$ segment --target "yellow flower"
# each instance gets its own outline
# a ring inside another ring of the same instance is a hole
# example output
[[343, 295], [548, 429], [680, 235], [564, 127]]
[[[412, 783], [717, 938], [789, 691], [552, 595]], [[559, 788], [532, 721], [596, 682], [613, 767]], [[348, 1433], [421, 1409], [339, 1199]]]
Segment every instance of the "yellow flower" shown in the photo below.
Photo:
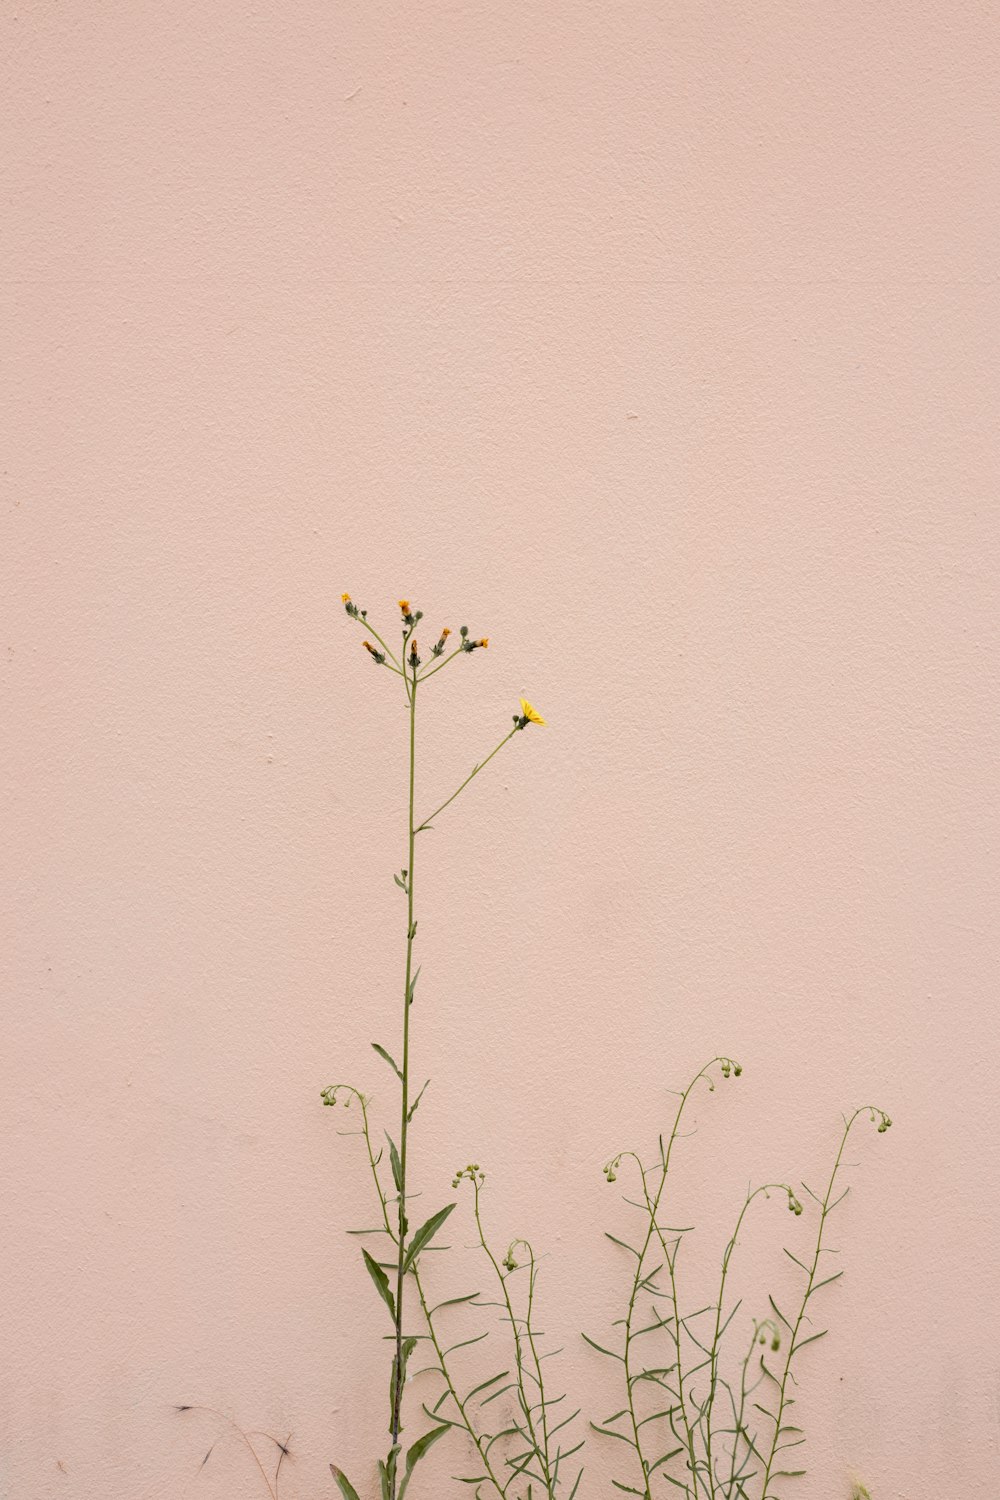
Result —
[[543, 726], [545, 726], [547, 722], [527, 700], [522, 697], [520, 701], [522, 716], [530, 722]]
[[341, 597], [342, 597], [342, 603], [346, 604], [351, 602], [350, 595], [347, 593], [343, 593]]
[[398, 601], [400, 609], [404, 615], [408, 615], [410, 612], [410, 603], [407, 599]]
[[476, 642], [475, 644], [483, 648], [488, 648], [489, 644], [489, 638], [483, 638]]

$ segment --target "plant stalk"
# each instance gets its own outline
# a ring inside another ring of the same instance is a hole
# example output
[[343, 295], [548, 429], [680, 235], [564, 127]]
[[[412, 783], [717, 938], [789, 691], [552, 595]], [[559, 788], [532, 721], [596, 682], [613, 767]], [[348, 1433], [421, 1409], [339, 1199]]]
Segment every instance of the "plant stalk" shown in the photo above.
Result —
[[[407, 899], [407, 929], [403, 1013], [403, 1030], [400, 1132], [399, 1148], [400, 1176], [398, 1200], [397, 1264], [395, 1307], [395, 1359], [390, 1428], [393, 1447], [397, 1446], [402, 1428], [402, 1402], [404, 1379], [403, 1356], [403, 1332], [406, 1240], [407, 1230], [406, 1203], [409, 1096], [409, 1064], [410, 1016], [414, 928], [415, 778], [417, 669], [414, 664], [408, 695], [409, 706], [408, 828]], [[396, 1484], [394, 1474], [391, 1484], [391, 1500], [395, 1500]]]

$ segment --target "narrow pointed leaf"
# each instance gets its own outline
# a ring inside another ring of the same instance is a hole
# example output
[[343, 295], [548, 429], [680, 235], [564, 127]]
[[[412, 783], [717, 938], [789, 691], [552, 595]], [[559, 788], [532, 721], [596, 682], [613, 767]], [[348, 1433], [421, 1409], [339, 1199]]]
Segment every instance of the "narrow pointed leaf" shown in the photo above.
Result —
[[407, 1452], [405, 1464], [405, 1472], [398, 1490], [398, 1500], [403, 1500], [410, 1478], [417, 1463], [437, 1441], [449, 1431], [451, 1423], [445, 1423], [429, 1430], [417, 1439]]
[[351, 1484], [344, 1473], [331, 1463], [330, 1467], [332, 1475], [340, 1490], [343, 1500], [360, 1500], [357, 1492]]
[[388, 1142], [390, 1154], [390, 1161], [393, 1180], [397, 1192], [402, 1192], [402, 1169], [399, 1154], [395, 1144], [386, 1131], [386, 1138]]
[[453, 1306], [475, 1301], [480, 1296], [479, 1292], [446, 1300], [436, 1305], [430, 1310], [432, 1316], [441, 1310]]
[[373, 1049], [392, 1069], [401, 1082], [403, 1078], [402, 1073], [395, 1061], [386, 1049], [378, 1043], [372, 1041], [371, 1045]]
[[386, 1305], [393, 1319], [396, 1318], [395, 1303], [388, 1279], [384, 1271], [366, 1249], [361, 1250], [367, 1270], [380, 1296]]
[[604, 1355], [620, 1362], [624, 1363], [623, 1356], [607, 1349], [599, 1345], [585, 1334], [581, 1333], [581, 1336], [588, 1345]]
[[407, 1114], [407, 1122], [411, 1122], [425, 1091], [429, 1084], [429, 1080], [427, 1080], [420, 1090], [414, 1102], [410, 1107]]
[[475, 1396], [495, 1385], [499, 1381], [507, 1377], [511, 1371], [506, 1370], [486, 1380], [471, 1390], [465, 1398], [465, 1404], [472, 1400]]
[[404, 1271], [410, 1269], [416, 1257], [427, 1245], [440, 1228], [456, 1206], [453, 1202], [440, 1210], [424, 1223], [414, 1234], [406, 1251], [404, 1263]]
[[812, 1335], [804, 1339], [798, 1341], [795, 1346], [795, 1352], [796, 1352], [826, 1336], [828, 1329]]

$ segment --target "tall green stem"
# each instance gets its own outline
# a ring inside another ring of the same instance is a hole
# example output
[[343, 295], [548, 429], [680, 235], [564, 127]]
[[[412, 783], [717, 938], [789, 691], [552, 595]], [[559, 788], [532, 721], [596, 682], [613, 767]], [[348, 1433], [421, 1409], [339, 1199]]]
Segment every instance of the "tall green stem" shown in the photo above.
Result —
[[678, 1414], [684, 1430], [684, 1443], [695, 1496], [698, 1492], [699, 1473], [696, 1459], [692, 1426], [688, 1418], [684, 1386], [683, 1356], [678, 1293], [674, 1262], [680, 1239], [670, 1248], [665, 1238], [665, 1232], [658, 1222], [658, 1215], [668, 1178], [672, 1153], [687, 1102], [696, 1085], [716, 1062], [731, 1063], [729, 1059], [715, 1058], [696, 1074], [681, 1096], [665, 1152], [661, 1157], [659, 1182], [653, 1195], [647, 1190], [645, 1170], [639, 1165], [648, 1222], [648, 1226], [634, 1274], [625, 1329], [624, 1365], [628, 1408], [636, 1452], [642, 1472], [644, 1487], [641, 1493], [645, 1500], [652, 1500], [649, 1471], [642, 1449], [640, 1434], [641, 1423], [635, 1407], [630, 1356], [634, 1337], [632, 1329], [639, 1293], [644, 1284], [643, 1267], [654, 1237], [658, 1240], [663, 1253], [671, 1283], [672, 1327], [676, 1358]]
[[[407, 1158], [409, 1116], [409, 1050], [413, 944], [415, 932], [414, 916], [415, 790], [416, 703], [417, 671], [414, 663], [409, 691], [408, 839], [407, 888], [407, 927], [403, 1017], [403, 1030], [400, 1135], [399, 1148], [400, 1172], [398, 1199], [397, 1266], [395, 1306], [395, 1342], [396, 1352], [391, 1410], [391, 1432], [393, 1447], [397, 1445], [402, 1425], [402, 1400], [404, 1380], [403, 1329], [407, 1220], [406, 1211]], [[393, 1475], [391, 1500], [395, 1500], [396, 1487]]]
[[[818, 1287], [816, 1278], [824, 1248], [823, 1241], [827, 1220], [836, 1204], [832, 1199], [848, 1138], [857, 1119], [865, 1112], [877, 1113], [870, 1105], [858, 1109], [847, 1119], [824, 1196], [820, 1204], [820, 1214], [814, 1253], [807, 1271], [807, 1281], [794, 1324], [790, 1326], [783, 1317], [790, 1334], [787, 1352], [780, 1381], [776, 1417], [763, 1477], [762, 1500], [769, 1500], [768, 1492], [784, 1426], [783, 1421], [789, 1401], [788, 1389], [793, 1359], [800, 1348], [821, 1336], [817, 1334], [800, 1339], [800, 1335], [810, 1299]], [[827, 1280], [837, 1279], [839, 1272]]]
[[[479, 1182], [474, 1179], [474, 1211], [480, 1244], [490, 1261], [498, 1281], [513, 1336], [517, 1376], [518, 1397], [526, 1423], [525, 1436], [539, 1462], [547, 1496], [551, 1497], [555, 1494], [549, 1459], [548, 1424], [543, 1377], [531, 1320], [534, 1294], [535, 1262], [533, 1250], [527, 1241], [515, 1242], [526, 1247], [529, 1255], [529, 1285], [527, 1318], [521, 1321], [515, 1312], [503, 1271], [487, 1241], [481, 1217]], [[542, 1436], [540, 1441], [532, 1415], [533, 1404], [527, 1384], [523, 1345], [526, 1335], [535, 1368], [533, 1377], [538, 1388]], [[521, 1332], [520, 1321], [525, 1324], [525, 1333]]]
[[720, 1341], [723, 1329], [725, 1295], [730, 1262], [738, 1240], [745, 1217], [756, 1198], [761, 1195], [767, 1196], [770, 1189], [788, 1193], [790, 1202], [794, 1199], [789, 1185], [782, 1183], [768, 1183], [758, 1187], [748, 1194], [741, 1209], [732, 1235], [724, 1251], [719, 1289], [715, 1312], [714, 1330], [710, 1346], [709, 1365], [709, 1392], [704, 1410], [704, 1439], [706, 1452], [705, 1467], [711, 1496], [714, 1500], [721, 1485], [717, 1486], [715, 1474], [712, 1441], [712, 1419], [719, 1379], [718, 1372]]

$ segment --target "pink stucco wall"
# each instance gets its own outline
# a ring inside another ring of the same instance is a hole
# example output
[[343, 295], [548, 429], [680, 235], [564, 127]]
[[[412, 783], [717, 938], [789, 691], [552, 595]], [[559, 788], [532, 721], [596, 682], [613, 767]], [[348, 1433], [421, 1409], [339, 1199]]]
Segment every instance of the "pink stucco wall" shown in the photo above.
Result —
[[[194, 1476], [215, 1429], [171, 1413], [170, 1402], [205, 1402], [295, 1437], [287, 1500], [330, 1496], [329, 1459], [360, 1475], [384, 1428], [383, 1330], [346, 1227], [367, 1221], [365, 1178], [318, 1090], [339, 1075], [389, 1095], [368, 1040], [391, 1032], [399, 978], [403, 714], [339, 607], [343, 588], [387, 621], [404, 592], [439, 622], [485, 630], [492, 646], [442, 678], [421, 772], [428, 799], [449, 792], [528, 692], [553, 726], [519, 738], [442, 823], [425, 855], [417, 1067], [433, 1074], [413, 1152], [429, 1200], [470, 1155], [487, 1165], [492, 1226], [545, 1246], [545, 1325], [567, 1341], [567, 1384], [595, 1415], [613, 1408], [605, 1370], [574, 1335], [602, 1328], [620, 1266], [600, 1231], [622, 1226], [599, 1166], [613, 1148], [653, 1145], [673, 1086], [720, 1048], [743, 1059], [743, 1079], [701, 1103], [677, 1187], [711, 1264], [748, 1178], [822, 1173], [843, 1107], [874, 1097], [897, 1121], [889, 1136], [861, 1133], [839, 1232], [847, 1269], [802, 1395], [811, 1471], [799, 1500], [845, 1500], [856, 1474], [879, 1500], [993, 1500], [1000, 1491], [996, 1297], [997, 664], [997, 9], [985, 0], [457, 3], [31, 0], [5, 7], [3, 603], [3, 1085], [0, 1493], [9, 1500], [237, 1499], [260, 1491], [235, 1447]], [[747, 1284], [760, 1287], [790, 1223], [764, 1212], [744, 1244]], [[440, 1448], [413, 1500], [439, 1500], [452, 1462]], [[594, 1444], [586, 1500], [610, 1494], [603, 1450]]]

